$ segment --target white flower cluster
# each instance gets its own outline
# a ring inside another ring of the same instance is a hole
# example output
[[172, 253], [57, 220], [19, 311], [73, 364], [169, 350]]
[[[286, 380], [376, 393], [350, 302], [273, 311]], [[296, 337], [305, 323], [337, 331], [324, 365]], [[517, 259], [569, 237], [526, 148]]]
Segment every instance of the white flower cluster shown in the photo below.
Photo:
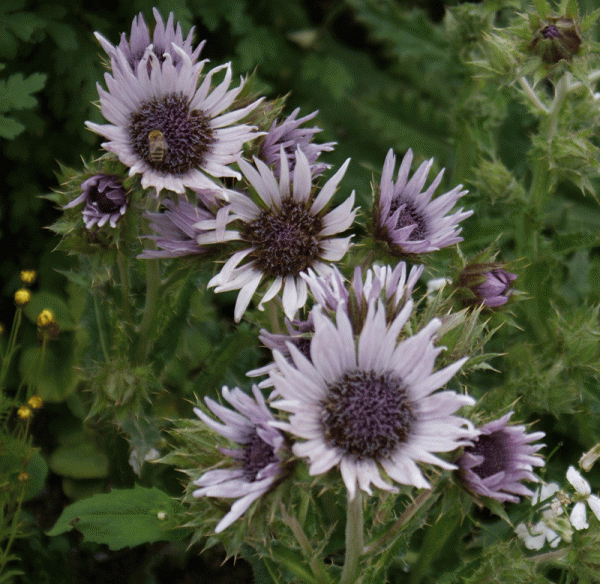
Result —
[[[600, 497], [591, 493], [591, 487], [588, 481], [571, 465], [565, 475], [575, 492], [570, 496], [563, 491], [557, 483], [543, 484], [531, 501], [534, 508], [540, 503], [548, 502], [541, 507], [542, 513], [542, 519], [534, 524], [519, 523], [515, 529], [516, 534], [521, 538], [528, 549], [539, 550], [547, 543], [554, 548], [558, 546], [561, 541], [570, 542], [574, 530], [580, 531], [588, 528], [586, 503], [600, 522]], [[568, 516], [563, 514], [570, 503], [575, 503]]]

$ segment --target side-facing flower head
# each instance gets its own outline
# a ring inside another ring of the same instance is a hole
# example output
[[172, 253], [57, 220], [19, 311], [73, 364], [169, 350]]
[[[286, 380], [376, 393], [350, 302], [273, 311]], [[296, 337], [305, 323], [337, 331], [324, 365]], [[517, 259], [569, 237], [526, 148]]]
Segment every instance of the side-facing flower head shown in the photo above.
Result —
[[[339, 261], [349, 249], [351, 237], [339, 238], [334, 236], [348, 229], [354, 220], [357, 210], [353, 208], [355, 196], [353, 192], [345, 202], [327, 213], [328, 205], [349, 164], [349, 158], [343, 165], [323, 186], [317, 194], [313, 186], [309, 163], [303, 151], [297, 148], [294, 178], [290, 180], [285, 153], [281, 145], [280, 152], [282, 173], [279, 181], [265, 163], [255, 158], [256, 168], [243, 160], [239, 161], [240, 168], [258, 196], [258, 205], [247, 194], [228, 191], [233, 216], [239, 219], [238, 230], [226, 232], [227, 239], [242, 241], [246, 248], [233, 254], [221, 270], [207, 285], [217, 292], [240, 289], [235, 308], [235, 321], [240, 320], [262, 280], [266, 277], [272, 281], [259, 304], [259, 309], [283, 289], [282, 301], [285, 314], [290, 320], [307, 301], [307, 285], [300, 275], [310, 268], [322, 275], [331, 270], [329, 262]], [[213, 233], [198, 236], [198, 244], [220, 243]], [[201, 222], [198, 226], [207, 229], [213, 225], [209, 222]]]
[[[341, 304], [349, 317], [355, 334], [360, 334], [367, 312], [367, 307], [378, 299], [382, 299], [386, 307], [386, 318], [388, 323], [394, 320], [406, 301], [411, 298], [412, 291], [425, 266], [413, 266], [407, 278], [405, 262], [401, 262], [395, 267], [374, 265], [366, 271], [364, 278], [360, 266], [355, 268], [353, 282], [349, 286], [336, 266], [324, 276], [319, 276], [309, 269], [307, 274], [301, 274], [302, 278], [306, 281], [317, 303], [333, 317]], [[262, 328], [259, 338], [267, 348], [273, 351], [277, 350], [291, 362], [291, 356], [287, 347], [288, 342], [292, 343], [310, 360], [310, 341], [315, 330], [311, 313], [306, 321], [299, 320], [287, 321], [288, 334], [273, 334]], [[276, 364], [272, 362], [265, 366], [247, 373], [251, 377], [266, 375]], [[272, 386], [272, 379], [268, 378], [258, 385], [262, 388]]]
[[319, 175], [331, 166], [316, 162], [322, 152], [332, 151], [336, 143], [332, 142], [317, 144], [312, 142], [313, 135], [321, 131], [319, 127], [305, 128], [300, 128], [300, 125], [312, 119], [317, 115], [318, 111], [313, 112], [303, 117], [295, 119], [301, 109], [297, 108], [283, 121], [274, 121], [263, 139], [260, 150], [259, 157], [274, 169], [275, 177], [280, 178], [281, 161], [280, 156], [280, 147], [283, 146], [286, 156], [290, 175], [293, 179], [296, 149], [299, 148], [303, 151], [307, 158], [313, 178]]
[[[182, 49], [173, 44], [173, 48], [182, 60], [176, 67], [170, 54], [166, 52], [160, 68], [158, 58], [151, 49], [147, 49], [136, 74], [131, 70], [122, 51], [117, 48], [115, 58], [121, 66], [113, 68], [112, 75], [104, 73], [108, 92], [98, 86], [102, 114], [111, 123], [103, 125], [87, 122], [88, 128], [108, 139], [101, 145], [107, 150], [116, 154], [121, 162], [130, 168], [130, 175], [140, 174], [143, 189], [154, 187], [158, 194], [163, 188], [183, 194], [185, 187], [200, 189], [216, 187], [211, 177], [242, 177], [230, 167], [240, 154], [244, 143], [257, 137], [254, 126], [232, 125], [243, 118], [259, 104], [258, 100], [242, 108], [224, 113], [234, 102], [244, 85], [243, 80], [237, 88], [229, 90], [232, 75], [229, 63], [214, 68], [206, 74], [198, 88], [201, 71], [206, 61], [194, 63]], [[212, 77], [224, 68], [226, 72], [221, 83], [211, 91]]]
[[343, 276], [335, 266], [332, 272], [322, 277], [309, 270], [308, 274], [303, 276], [317, 302], [331, 314], [335, 314], [339, 305], [343, 303], [352, 323], [355, 334], [359, 334], [362, 328], [368, 307], [371, 303], [379, 299], [383, 301], [386, 307], [386, 317], [388, 322], [393, 321], [411, 295], [414, 287], [424, 269], [423, 265], [413, 266], [407, 275], [407, 265], [403, 262], [399, 262], [395, 267], [374, 265], [365, 271], [364, 275], [361, 267], [357, 266], [354, 271], [352, 282], [346, 286]]
[[426, 190], [422, 191], [434, 159], [422, 163], [409, 181], [408, 179], [413, 156], [411, 148], [407, 151], [401, 163], [395, 184], [393, 178], [395, 163], [395, 156], [391, 148], [384, 163], [379, 190], [375, 194], [373, 214], [373, 226], [375, 239], [386, 243], [392, 252], [401, 256], [428, 253], [461, 241], [459, 222], [471, 215], [473, 211], [462, 211], [462, 208], [450, 215], [446, 215], [454, 206], [460, 197], [467, 193], [460, 185], [448, 192], [431, 200], [435, 190], [441, 184], [443, 169]]
[[[126, 34], [122, 33], [118, 48], [124, 55], [129, 66], [133, 73], [137, 73], [139, 65], [150, 45], [159, 62], [163, 62], [165, 53], [170, 54], [175, 67], [180, 67], [182, 60], [178, 53], [173, 49], [172, 45], [177, 46], [185, 52], [193, 63], [195, 63], [206, 41], [201, 42], [194, 50], [192, 47], [193, 27], [184, 41], [181, 27], [178, 22], [175, 28], [173, 13], [170, 13], [167, 23], [165, 24], [159, 11], [153, 7], [153, 12], [156, 22], [152, 40], [147, 26], [141, 13], [133, 19], [130, 36], [128, 41]], [[104, 36], [97, 32], [94, 34], [111, 60], [112, 68], [123, 66], [123, 62], [118, 57], [117, 47], [113, 46]], [[147, 61], [146, 65], [151, 65], [152, 61]]]
[[476, 263], [467, 265], [462, 271], [458, 279], [458, 286], [467, 289], [472, 297], [463, 299], [466, 305], [484, 305], [488, 308], [495, 308], [503, 305], [507, 303], [512, 292], [512, 286], [517, 278], [517, 274], [509, 273], [503, 268], [504, 264], [500, 262], [491, 262], [487, 263]]
[[159, 213], [148, 212], [144, 215], [149, 219], [153, 235], [147, 235], [146, 238], [154, 240], [158, 249], [146, 249], [137, 257], [146, 259], [153, 258], [171, 258], [192, 255], [201, 255], [211, 251], [206, 247], [200, 246], [197, 241], [197, 237], [204, 231], [196, 226], [199, 221], [210, 220], [215, 220], [217, 232], [223, 234], [228, 220], [228, 208], [223, 206], [213, 190], [203, 189], [195, 192], [196, 198], [196, 204], [191, 203], [183, 197], [179, 197], [176, 203], [167, 198], [163, 201], [166, 211]]
[[97, 174], [84, 181], [81, 185], [82, 194], [62, 208], [67, 209], [85, 202], [85, 206], [83, 210], [83, 218], [86, 228], [90, 229], [95, 225], [102, 227], [108, 222], [111, 227], [115, 228], [117, 221], [127, 211], [127, 197], [121, 181], [115, 176], [106, 174]]
[[436, 456], [433, 452], [451, 452], [479, 434], [469, 421], [453, 414], [463, 406], [475, 403], [471, 397], [450, 391], [437, 392], [460, 368], [467, 359], [462, 359], [434, 373], [434, 360], [442, 349], [434, 346], [432, 338], [442, 323], [436, 318], [416, 334], [398, 342], [398, 337], [412, 310], [413, 303], [410, 299], [391, 324], [386, 323], [385, 310], [381, 301], [370, 303], [363, 329], [357, 339], [342, 303], [338, 308], [335, 324], [318, 305], [313, 309], [315, 332], [311, 342], [309, 361], [292, 343], [288, 345], [293, 362], [288, 362], [280, 352], [273, 352], [278, 369], [271, 372], [276, 391], [282, 398], [271, 405], [291, 414], [289, 421], [274, 424], [305, 441], [294, 443], [293, 451], [297, 456], [309, 458], [309, 473], [314, 477], [338, 465], [350, 499], [355, 497], [357, 488], [371, 494], [371, 485], [390, 491], [396, 490], [384, 477], [405, 485], [428, 489], [429, 485], [417, 463], [434, 464], [446, 469], [456, 469], [454, 465]]
[[219, 534], [245, 513], [252, 503], [272, 488], [284, 475], [283, 462], [286, 450], [284, 435], [270, 424], [275, 421], [259, 389], [254, 385], [253, 390], [254, 399], [236, 387], [231, 391], [225, 386], [222, 391], [224, 399], [231, 404], [236, 411], [224, 407], [209, 398], [205, 398], [206, 403], [211, 412], [224, 423], [217, 422], [198, 408], [193, 408], [196, 415], [208, 426], [216, 432], [241, 446], [239, 449], [220, 449], [222, 453], [232, 457], [237, 462], [233, 468], [210, 470], [192, 483], [200, 489], [193, 490], [193, 496], [199, 498], [205, 496], [237, 499], [229, 511], [218, 524], [215, 531]]
[[504, 502], [520, 502], [517, 495], [534, 496], [533, 492], [522, 484], [522, 481], [538, 482], [538, 478], [532, 472], [534, 466], [544, 466], [543, 458], [534, 454], [546, 445], [542, 444], [531, 444], [545, 436], [544, 432], [527, 433], [524, 425], [510, 426], [506, 424], [514, 412], [510, 412], [498, 419], [486, 424], [479, 429], [481, 434], [473, 441], [473, 445], [465, 446], [463, 454], [457, 462], [460, 469], [459, 476], [467, 489], [477, 494]]

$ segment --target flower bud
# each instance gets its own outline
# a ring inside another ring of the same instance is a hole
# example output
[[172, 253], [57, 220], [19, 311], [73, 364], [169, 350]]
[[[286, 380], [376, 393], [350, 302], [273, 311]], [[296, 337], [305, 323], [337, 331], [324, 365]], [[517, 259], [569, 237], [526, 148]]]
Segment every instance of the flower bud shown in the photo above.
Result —
[[458, 285], [462, 288], [469, 290], [472, 294], [471, 298], [465, 298], [465, 304], [482, 304], [489, 308], [495, 308], [504, 305], [508, 300], [512, 292], [511, 288], [518, 275], [507, 272], [499, 263], [482, 263], [480, 264], [472, 264], [465, 267], [460, 275]]
[[566, 16], [558, 17], [547, 17], [540, 22], [538, 27], [535, 31], [533, 40], [529, 46], [530, 50], [542, 58], [543, 62], [547, 64], [555, 64], [562, 60], [570, 61], [573, 56], [577, 54], [582, 43], [582, 39], [577, 22]]
[[27, 406], [23, 405], [18, 408], [17, 413], [18, 417], [24, 420], [29, 418], [31, 417], [33, 413], [31, 408]]
[[115, 228], [118, 220], [127, 210], [127, 196], [121, 181], [115, 176], [102, 173], [93, 176], [81, 183], [82, 194], [62, 208], [67, 209], [84, 202], [83, 217], [86, 228], [90, 229], [95, 225], [101, 227], [108, 222], [111, 227]]
[[43, 405], [43, 401], [41, 397], [37, 395], [33, 395], [35, 396], [30, 397], [28, 401], [28, 405], [33, 409], [40, 409]]
[[45, 309], [37, 316], [38, 336], [40, 342], [47, 340], [55, 340], [58, 336], [59, 330], [59, 326], [54, 317], [53, 313], [49, 309]]
[[20, 278], [23, 283], [27, 285], [30, 285], [34, 283], [36, 279], [37, 275], [36, 271], [34, 270], [22, 270], [20, 273]]
[[52, 323], [56, 323], [52, 312], [48, 309], [44, 309], [37, 317], [37, 323], [38, 327], [43, 328], [48, 328]]
[[15, 302], [18, 307], [22, 307], [26, 306], [29, 302], [31, 298], [31, 292], [25, 288], [21, 288], [15, 292], [14, 299]]

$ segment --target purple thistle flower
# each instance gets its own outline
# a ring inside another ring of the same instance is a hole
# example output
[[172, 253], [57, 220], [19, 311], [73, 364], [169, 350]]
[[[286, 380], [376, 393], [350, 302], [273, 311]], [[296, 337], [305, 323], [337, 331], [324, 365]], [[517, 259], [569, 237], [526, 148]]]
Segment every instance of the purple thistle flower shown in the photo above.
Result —
[[101, 173], [93, 176], [81, 183], [82, 194], [63, 207], [63, 209], [71, 208], [84, 202], [83, 218], [86, 228], [90, 229], [97, 224], [100, 228], [108, 222], [111, 227], [115, 228], [117, 220], [127, 211], [127, 196], [120, 179], [115, 176]]
[[462, 406], [475, 404], [473, 398], [450, 391], [435, 392], [449, 381], [465, 362], [464, 358], [434, 373], [434, 360], [442, 349], [434, 347], [432, 339], [442, 322], [435, 318], [418, 333], [398, 342], [398, 337], [412, 310], [413, 302], [409, 299], [392, 323], [386, 323], [385, 309], [381, 301], [370, 303], [362, 331], [357, 339], [342, 303], [338, 307], [335, 322], [326, 316], [318, 304], [312, 311], [315, 329], [310, 348], [310, 361], [290, 342], [291, 363], [278, 351], [273, 352], [278, 369], [270, 372], [277, 392], [282, 398], [271, 405], [291, 414], [288, 422], [276, 422], [272, 424], [304, 440], [295, 443], [292, 449], [297, 456], [309, 458], [309, 475], [319, 475], [338, 465], [350, 499], [355, 497], [357, 488], [371, 494], [370, 484], [388, 491], [397, 490], [380, 475], [381, 468], [392, 481], [421, 488], [430, 487], [417, 463], [434, 464], [446, 469], [457, 468], [432, 453], [453, 451], [479, 434], [469, 421], [453, 414]]
[[310, 165], [311, 174], [313, 179], [331, 166], [316, 162], [322, 152], [332, 151], [336, 143], [332, 142], [321, 144], [316, 144], [311, 141], [315, 133], [322, 131], [319, 127], [305, 128], [299, 128], [301, 124], [314, 118], [318, 114], [318, 110], [301, 118], [295, 119], [301, 108], [296, 108], [283, 122], [274, 121], [271, 127], [264, 137], [260, 151], [259, 158], [265, 161], [269, 166], [273, 167], [275, 176], [280, 179], [280, 169], [281, 165], [280, 154], [280, 147], [283, 146], [286, 156], [290, 175], [293, 179], [295, 163], [295, 152], [298, 147], [304, 152]]
[[153, 239], [160, 250], [152, 249], [147, 249], [137, 257], [144, 259], [157, 258], [170, 258], [209, 253], [209, 249], [198, 244], [197, 237], [206, 231], [198, 227], [198, 223], [202, 221], [214, 221], [218, 235], [223, 238], [227, 222], [231, 220], [228, 215], [228, 207], [223, 207], [217, 198], [218, 193], [207, 189], [195, 192], [197, 203], [194, 205], [181, 196], [176, 203], [167, 198], [163, 202], [167, 210], [161, 213], [145, 213], [150, 222], [150, 228], [156, 233], [145, 238]]
[[340, 304], [344, 303], [345, 309], [351, 320], [355, 334], [360, 334], [367, 313], [367, 309], [371, 302], [382, 299], [386, 308], [386, 317], [389, 323], [395, 318], [407, 300], [411, 297], [413, 289], [424, 269], [423, 265], [413, 266], [407, 277], [407, 265], [403, 262], [399, 262], [395, 267], [374, 265], [365, 272], [364, 276], [360, 265], [355, 268], [352, 282], [348, 290], [342, 275], [335, 266], [332, 272], [322, 277], [309, 270], [307, 275], [302, 276], [307, 283], [316, 301], [331, 314], [335, 314]]
[[[335, 236], [349, 228], [357, 212], [354, 208], [354, 191], [345, 202], [329, 212], [325, 212], [349, 164], [349, 159], [315, 194], [309, 162], [299, 147], [296, 152], [296, 171], [291, 181], [287, 164], [282, 164], [282, 174], [279, 181], [265, 163], [255, 158], [255, 167], [240, 158], [239, 165], [247, 181], [251, 184], [260, 200], [257, 205], [248, 194], [228, 191], [228, 195], [234, 217], [239, 220], [238, 230], [226, 232], [228, 240], [241, 240], [247, 247], [234, 253], [221, 270], [207, 285], [219, 292], [240, 289], [233, 314], [236, 322], [240, 320], [264, 277], [273, 281], [258, 305], [259, 310], [283, 289], [282, 298], [284, 312], [288, 319], [293, 319], [296, 313], [307, 301], [307, 285], [299, 275], [310, 268], [323, 275], [332, 269], [328, 262], [339, 261], [349, 249], [351, 237], [341, 238]], [[198, 244], [222, 243], [213, 232], [198, 236]], [[284, 148], [280, 145], [280, 159], [285, 160]], [[210, 224], [206, 222], [201, 227], [210, 228]]]
[[[394, 268], [375, 265], [366, 271], [364, 278], [361, 267], [355, 267], [353, 282], [349, 287], [335, 265], [332, 271], [324, 276], [319, 276], [311, 270], [301, 276], [307, 283], [317, 303], [333, 318], [341, 305], [350, 319], [355, 334], [359, 334], [363, 327], [369, 305], [381, 298], [386, 308], [386, 320], [391, 323], [411, 296], [415, 284], [423, 271], [424, 266], [413, 266], [407, 278], [405, 262], [401, 262]], [[289, 362], [293, 362], [287, 346], [290, 341], [301, 351], [306, 358], [310, 359], [310, 340], [314, 332], [312, 312], [306, 321], [296, 320], [286, 323], [289, 335], [273, 334], [262, 328], [260, 339], [267, 348], [279, 351]], [[246, 373], [251, 377], [266, 375], [271, 369], [276, 368], [276, 364], [272, 362], [265, 366]], [[259, 387], [264, 388], [273, 386], [272, 378], [259, 382]]]
[[384, 164], [379, 191], [375, 195], [373, 217], [375, 238], [388, 244], [391, 251], [401, 256], [428, 253], [461, 241], [459, 223], [474, 212], [461, 209], [450, 215], [445, 215], [467, 191], [462, 191], [462, 184], [431, 201], [433, 194], [441, 182], [444, 170], [440, 172], [428, 188], [422, 191], [434, 159], [422, 163], [409, 181], [408, 178], [413, 157], [412, 149], [408, 150], [401, 163], [395, 184], [392, 179], [395, 166], [395, 155], [390, 148]]
[[506, 264], [495, 262], [490, 262], [486, 263], [476, 263], [467, 265], [460, 274], [458, 281], [458, 286], [470, 290], [474, 297], [464, 299], [465, 305], [473, 304], [478, 305], [483, 304], [489, 308], [495, 308], [503, 305], [507, 303], [512, 292], [511, 288], [518, 275], [507, 272], [503, 267]]
[[[123, 32], [118, 47], [113, 46], [108, 40], [99, 33], [94, 34], [109, 57], [113, 68], [124, 65], [118, 56], [118, 49], [122, 52], [131, 70], [136, 74], [140, 63], [144, 57], [147, 49], [152, 45], [152, 51], [158, 59], [159, 63], [163, 63], [165, 53], [170, 54], [173, 64], [178, 69], [183, 62], [180, 56], [173, 48], [173, 44], [183, 50], [188, 56], [192, 63], [196, 62], [205, 42], [200, 43], [196, 48], [192, 50], [193, 27], [184, 41], [180, 24], [174, 25], [174, 14], [170, 13], [166, 26], [158, 10], [153, 7], [153, 12], [156, 22], [152, 40], [150, 37], [149, 30], [141, 13], [133, 19], [129, 41]], [[153, 61], [147, 61], [147, 66], [151, 65]]]
[[[242, 119], [259, 104], [258, 100], [240, 109], [224, 113], [233, 103], [243, 88], [244, 82], [234, 89], [228, 89], [232, 79], [230, 63], [216, 67], [207, 73], [198, 87], [201, 71], [206, 61], [194, 64], [184, 50], [173, 44], [173, 51], [180, 56], [181, 62], [176, 67], [170, 53], [165, 53], [161, 66], [151, 47], [147, 49], [136, 74], [131, 69], [123, 52], [116, 48], [115, 60], [119, 67], [113, 67], [112, 75], [104, 73], [108, 92], [98, 86], [102, 114], [111, 123], [103, 125], [87, 122], [88, 128], [108, 139], [101, 145], [107, 150], [116, 154], [121, 162], [130, 168], [129, 175], [140, 174], [142, 188], [155, 188], [158, 195], [163, 188], [182, 194], [187, 186], [193, 189], [218, 188], [211, 177], [233, 177], [239, 180], [241, 175], [229, 167], [240, 155], [244, 143], [259, 136], [254, 126], [232, 124]], [[224, 68], [225, 74], [223, 81], [211, 91], [212, 77]]]
[[253, 502], [271, 489], [284, 475], [283, 462], [286, 450], [284, 435], [271, 425], [275, 420], [258, 388], [253, 386], [254, 399], [236, 387], [231, 391], [225, 386], [222, 391], [224, 399], [230, 403], [236, 411], [232, 411], [208, 398], [204, 398], [208, 407], [224, 424], [218, 423], [198, 408], [193, 408], [196, 415], [208, 426], [216, 432], [241, 446], [239, 449], [218, 449], [224, 454], [232, 457], [237, 462], [233, 468], [210, 470], [193, 482], [199, 489], [193, 491], [193, 496], [197, 498], [205, 496], [238, 499], [217, 526], [215, 532], [220, 533], [243, 515]]
[[476, 296], [482, 300], [485, 305], [491, 308], [501, 306], [507, 302], [512, 291], [510, 289], [513, 283], [518, 277], [514, 274], [510, 273], [501, 268], [485, 273], [486, 281], [473, 289]]
[[473, 445], [466, 446], [462, 455], [457, 462], [460, 469], [459, 476], [464, 486], [471, 492], [503, 502], [508, 501], [518, 503], [520, 499], [517, 495], [526, 496], [533, 496], [533, 492], [522, 484], [523, 480], [538, 482], [538, 478], [532, 472], [534, 466], [544, 466], [543, 458], [534, 454], [546, 445], [542, 444], [530, 444], [546, 436], [544, 432], [535, 432], [527, 435], [525, 425], [508, 426], [507, 423], [514, 412], [510, 412], [502, 417], [479, 428], [481, 435], [473, 441]]

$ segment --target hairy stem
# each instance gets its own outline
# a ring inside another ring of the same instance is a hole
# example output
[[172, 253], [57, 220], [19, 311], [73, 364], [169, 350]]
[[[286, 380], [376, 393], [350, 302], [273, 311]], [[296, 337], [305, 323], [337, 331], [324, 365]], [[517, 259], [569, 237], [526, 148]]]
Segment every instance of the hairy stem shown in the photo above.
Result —
[[359, 560], [364, 548], [363, 533], [363, 516], [362, 493], [359, 489], [353, 500], [348, 500], [347, 507], [346, 540], [346, 553], [345, 560], [339, 584], [352, 584], [357, 581], [358, 575]]

